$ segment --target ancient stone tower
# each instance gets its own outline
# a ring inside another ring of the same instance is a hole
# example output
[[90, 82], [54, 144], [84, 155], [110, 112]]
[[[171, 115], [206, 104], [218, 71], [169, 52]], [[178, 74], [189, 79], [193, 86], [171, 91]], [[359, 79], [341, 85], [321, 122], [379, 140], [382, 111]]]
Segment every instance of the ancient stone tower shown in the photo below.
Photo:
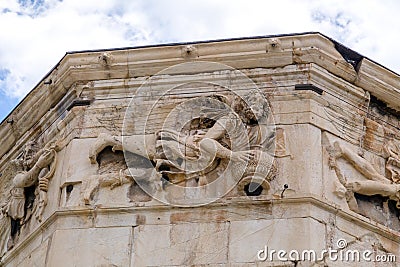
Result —
[[318, 32], [291, 35], [271, 36], [67, 53], [61, 60], [0, 125], [0, 204], [0, 266], [398, 266], [400, 255], [400, 76]]

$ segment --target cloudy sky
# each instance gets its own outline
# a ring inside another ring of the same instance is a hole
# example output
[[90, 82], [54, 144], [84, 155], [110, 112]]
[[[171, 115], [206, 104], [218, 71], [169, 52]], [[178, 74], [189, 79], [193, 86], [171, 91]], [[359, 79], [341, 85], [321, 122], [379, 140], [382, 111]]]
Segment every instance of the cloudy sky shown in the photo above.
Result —
[[68, 51], [99, 49], [166, 43], [264, 35], [318, 31], [334, 39], [394, 71], [400, 74], [400, 54], [397, 50], [400, 42], [400, 1], [394, 0], [306, 0], [300, 1], [292, 0], [267, 1], [235, 0], [74, 0], [0, 0], [0, 122], [4, 119], [18, 103], [51, 69]]

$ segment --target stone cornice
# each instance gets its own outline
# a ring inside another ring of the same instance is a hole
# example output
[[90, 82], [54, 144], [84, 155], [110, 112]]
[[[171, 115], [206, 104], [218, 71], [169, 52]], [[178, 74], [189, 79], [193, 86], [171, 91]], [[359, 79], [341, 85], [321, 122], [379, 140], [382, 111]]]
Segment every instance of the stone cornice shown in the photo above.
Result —
[[[314, 219], [320, 221], [324, 221], [324, 214], [313, 212], [312, 207], [332, 213], [346, 221], [359, 225], [368, 230], [395, 242], [400, 242], [400, 238], [399, 233], [387, 227], [373, 221], [365, 217], [350, 211], [345, 211], [334, 205], [326, 202], [326, 200], [318, 196], [309, 194], [292, 197], [287, 197], [280, 199], [266, 199], [258, 197], [246, 197], [229, 199], [212, 203], [205, 206], [185, 208], [180, 208], [163, 205], [155, 201], [136, 207], [129, 206], [119, 207], [96, 207], [66, 208], [56, 211], [42, 224], [11, 251], [6, 254], [0, 260], [0, 265], [6, 264], [23, 250], [27, 246], [33, 243], [35, 239], [42, 243], [51, 236], [54, 231], [63, 229], [64, 225], [61, 220], [65, 217], [68, 221], [68, 228], [82, 229], [83, 228], [96, 228], [109, 227], [113, 226], [111, 221], [102, 222], [100, 217], [104, 215], [106, 220], [112, 214], [125, 214], [130, 217], [128, 221], [118, 221], [118, 227], [134, 227], [142, 224], [141, 219], [142, 212], [146, 212], [147, 217], [151, 218], [150, 212], [156, 212], [157, 215], [152, 222], [145, 221], [148, 224], [169, 224], [172, 222], [162, 219], [163, 213], [182, 212], [195, 209], [222, 209], [226, 210], [230, 207], [242, 207], [246, 209], [250, 206], [261, 206], [264, 208], [259, 210], [258, 214], [266, 220], [271, 214], [271, 209], [283, 205], [286, 210], [292, 210], [283, 219], [302, 217]], [[305, 213], [298, 214], [295, 210], [300, 206], [309, 205], [309, 210]], [[224, 219], [227, 221], [239, 220], [234, 213]], [[268, 206], [271, 208], [265, 213], [260, 213], [260, 211], [265, 211]], [[71, 220], [71, 217], [82, 218], [86, 219]], [[203, 218], [204, 222], [207, 222], [207, 218]]]
[[[91, 51], [67, 53], [45, 78], [38, 84], [0, 125], [0, 137], [2, 144], [0, 151], [1, 157], [17, 144], [27, 132], [40, 122], [46, 124], [42, 117], [50, 118], [48, 112], [60, 113], [64, 111], [56, 108], [67, 106], [79, 95], [79, 86], [93, 80], [124, 79], [152, 75], [172, 65], [195, 60], [219, 62], [238, 69], [255, 68], [277, 68], [295, 64], [301, 64], [314, 63], [337, 77], [362, 88], [386, 103], [390, 107], [400, 111], [400, 76], [364, 57], [357, 66], [358, 72], [336, 49], [333, 41], [319, 33], [308, 33], [270, 37], [261, 37], [202, 42], [187, 44], [175, 44], [124, 49]], [[74, 98], [65, 99], [65, 94], [76, 90]], [[180, 73], [187, 73], [183, 68]], [[65, 100], [67, 103], [58, 103]]]

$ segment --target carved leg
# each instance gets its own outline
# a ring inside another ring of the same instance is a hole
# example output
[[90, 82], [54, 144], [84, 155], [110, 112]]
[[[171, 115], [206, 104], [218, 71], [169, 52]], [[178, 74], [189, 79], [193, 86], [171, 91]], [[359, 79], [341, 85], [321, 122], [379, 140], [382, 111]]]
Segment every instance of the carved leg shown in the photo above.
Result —
[[396, 198], [398, 193], [400, 192], [400, 185], [396, 184], [385, 184], [375, 181], [358, 181], [354, 182], [349, 182], [346, 186], [348, 189], [352, 191], [360, 194], [369, 196], [374, 195], [378, 195], [385, 196], [393, 198]]
[[372, 164], [352, 151], [346, 147], [341, 145], [337, 141], [334, 143], [335, 151], [335, 157], [341, 157], [345, 159], [354, 166], [355, 169], [366, 177], [367, 179], [387, 184], [390, 184], [390, 182], [387, 178], [382, 175], [379, 174], [372, 165]]
[[354, 182], [348, 183], [346, 187], [354, 192], [359, 193], [365, 195], [376, 195], [376, 194], [389, 197], [391, 199], [397, 201], [396, 206], [399, 210], [400, 208], [400, 185], [398, 184], [383, 184], [379, 182], [373, 181], [362, 181], [358, 182]]
[[92, 194], [94, 191], [99, 185], [99, 183], [100, 175], [91, 175], [88, 179], [83, 181], [83, 196], [84, 202], [87, 206], [90, 202], [90, 199]]
[[346, 200], [350, 210], [351, 210], [357, 213], [360, 213], [358, 205], [356, 198], [355, 200], [354, 192], [347, 190], [345, 196], [346, 196]]

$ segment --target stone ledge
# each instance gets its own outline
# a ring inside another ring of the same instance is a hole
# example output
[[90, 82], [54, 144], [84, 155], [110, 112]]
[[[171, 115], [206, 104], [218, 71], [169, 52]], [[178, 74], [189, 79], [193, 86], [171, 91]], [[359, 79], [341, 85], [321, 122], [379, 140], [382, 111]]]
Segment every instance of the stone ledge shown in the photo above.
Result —
[[[314, 63], [342, 79], [361, 87], [379, 98], [393, 108], [400, 110], [399, 84], [400, 79], [398, 75], [367, 59], [362, 60], [357, 75], [350, 63], [347, 63], [336, 49], [333, 42], [326, 37], [318, 33], [303, 34], [269, 37], [248, 38], [240, 40], [227, 40], [192, 43], [197, 48], [198, 57], [189, 60], [201, 60], [216, 61], [238, 69], [253, 68], [266, 68], [281, 67], [292, 64]], [[1, 147], [0, 156], [5, 153], [57, 102], [69, 91], [74, 90], [74, 84], [94, 80], [120, 79], [143, 76], [152, 75], [165, 68], [178, 63], [188, 62], [188, 58], [182, 57], [182, 49], [186, 44], [160, 46], [84, 52], [67, 53], [50, 73], [41, 81], [0, 125], [0, 136], [6, 145]], [[104, 53], [108, 53], [112, 60], [107, 65], [101, 64], [101, 57]], [[268, 49], [272, 39], [277, 39], [280, 46], [272, 51]], [[6, 122], [10, 117], [16, 121], [12, 125]], [[51, 85], [43, 83], [49, 80], [53, 80]], [[35, 107], [35, 112], [28, 111]]]
[[[96, 225], [95, 221], [96, 217], [103, 215], [112, 215], [123, 214], [136, 215], [134, 219], [130, 220], [130, 224], [120, 225], [118, 227], [136, 226], [149, 223], [144, 221], [140, 213], [145, 211], [148, 216], [152, 212], [162, 212], [185, 211], [194, 210], [191, 208], [179, 208], [156, 204], [138, 207], [127, 206], [123, 207], [103, 207], [87, 208], [85, 207], [59, 210], [55, 212], [34, 231], [12, 250], [6, 253], [0, 262], [0, 264], [6, 264], [28, 245], [32, 243], [35, 238], [41, 238], [42, 242], [52, 233], [46, 233], [48, 230], [52, 232], [60, 228], [59, 220], [64, 217], [74, 217], [85, 216], [89, 220], [86, 225], [77, 225], [73, 226], [69, 225], [67, 229], [99, 228], [116, 227], [115, 225]], [[377, 234], [395, 242], [400, 242], [400, 233], [390, 229], [356, 213], [342, 210], [333, 204], [326, 203], [324, 199], [320, 198], [319, 196], [307, 194], [307, 195], [288, 197], [281, 199], [262, 199], [258, 197], [243, 197], [220, 201], [207, 205], [207, 210], [217, 209], [221, 208], [225, 209], [245, 207], [248, 209], [250, 205], [256, 207], [268, 205], [273, 209], [270, 215], [274, 215], [274, 210], [284, 205], [286, 211], [292, 207], [296, 208], [309, 204], [308, 208], [316, 207], [330, 213], [332, 213], [346, 221], [359, 226], [366, 230]], [[321, 218], [313, 217], [318, 213], [307, 212], [306, 214], [300, 215], [288, 216], [281, 219], [294, 218], [312, 218], [320, 222]], [[170, 224], [170, 222], [162, 222], [161, 220], [160, 224]], [[195, 209], [201, 209], [204, 207], [196, 207]], [[224, 220], [230, 221], [228, 217]], [[271, 217], [272, 220], [277, 218]], [[253, 200], [255, 202], [248, 202]]]

